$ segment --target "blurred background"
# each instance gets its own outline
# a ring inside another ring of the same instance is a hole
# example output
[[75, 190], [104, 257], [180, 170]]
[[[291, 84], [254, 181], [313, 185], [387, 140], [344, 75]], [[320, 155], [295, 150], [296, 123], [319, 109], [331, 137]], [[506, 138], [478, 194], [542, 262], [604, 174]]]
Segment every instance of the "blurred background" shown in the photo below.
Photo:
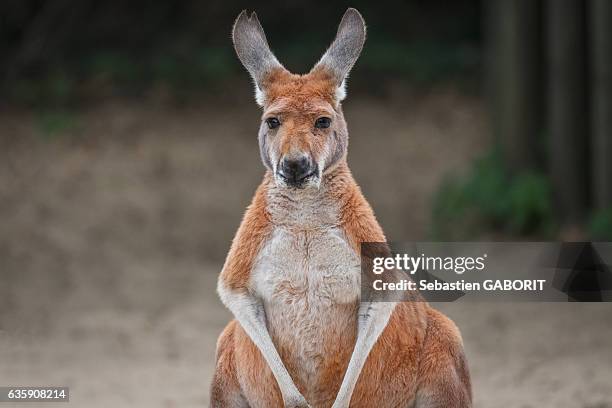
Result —
[[[293, 72], [307, 72], [329, 45], [346, 6], [358, 7], [368, 24], [368, 42], [351, 76], [344, 108], [350, 132], [349, 164], [390, 240], [612, 240], [612, 2], [605, 0], [384, 1], [243, 3], [235, 1], [4, 0], [0, 2], [0, 385], [65, 385], [71, 387], [72, 405], [87, 407], [129, 406], [206, 407], [216, 338], [230, 316], [216, 298], [216, 278], [243, 212], [263, 174], [256, 139], [259, 115], [248, 76], [233, 53], [229, 34], [234, 19], [242, 9], [256, 10], [278, 59]], [[473, 377], [476, 407], [612, 407], [612, 308], [605, 304], [496, 304], [439, 304], [462, 329]]]

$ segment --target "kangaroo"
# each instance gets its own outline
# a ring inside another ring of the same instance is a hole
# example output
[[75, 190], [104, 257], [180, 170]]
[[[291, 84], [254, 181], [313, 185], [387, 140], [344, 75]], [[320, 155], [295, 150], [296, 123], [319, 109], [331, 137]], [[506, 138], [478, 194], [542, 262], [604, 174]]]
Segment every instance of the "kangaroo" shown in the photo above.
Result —
[[460, 334], [454, 323], [424, 302], [377, 302], [361, 298], [360, 242], [386, 242], [372, 210], [352, 176], [347, 164], [348, 131], [341, 105], [344, 98], [346, 78], [361, 52], [366, 36], [365, 22], [357, 10], [348, 9], [341, 20], [335, 40], [310, 72], [304, 75], [292, 74], [282, 66], [270, 50], [263, 30], [255, 14], [240, 13], [234, 25], [232, 36], [237, 56], [253, 78], [257, 103], [264, 109], [258, 136], [260, 153], [266, 172], [240, 225], [219, 278], [217, 291], [222, 301], [235, 317], [226, 327], [218, 339], [215, 372], [211, 388], [211, 407], [422, 407], [471, 407], [470, 379]]

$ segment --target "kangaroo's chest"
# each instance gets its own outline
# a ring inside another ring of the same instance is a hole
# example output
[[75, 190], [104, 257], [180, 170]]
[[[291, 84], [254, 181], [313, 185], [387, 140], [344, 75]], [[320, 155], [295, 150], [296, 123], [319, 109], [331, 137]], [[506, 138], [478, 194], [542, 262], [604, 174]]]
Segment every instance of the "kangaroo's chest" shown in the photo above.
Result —
[[334, 374], [341, 379], [341, 372], [330, 374], [330, 370], [342, 371], [344, 364], [336, 364], [332, 367], [326, 367], [330, 355], [334, 356], [334, 362], [347, 362], [353, 347], [356, 330], [357, 310], [360, 291], [360, 259], [347, 240], [342, 230], [333, 228], [298, 231], [277, 227], [263, 246], [254, 266], [251, 276], [251, 285], [264, 302], [268, 329], [289, 371], [308, 388], [315, 387], [320, 376]]
[[271, 236], [264, 244], [256, 260], [252, 276], [252, 285], [264, 301], [271, 304], [308, 306], [313, 307], [350, 303], [358, 298], [360, 286], [360, 259], [347, 240], [342, 230], [338, 228], [303, 230], [296, 231], [288, 228], [279, 227], [272, 231]]

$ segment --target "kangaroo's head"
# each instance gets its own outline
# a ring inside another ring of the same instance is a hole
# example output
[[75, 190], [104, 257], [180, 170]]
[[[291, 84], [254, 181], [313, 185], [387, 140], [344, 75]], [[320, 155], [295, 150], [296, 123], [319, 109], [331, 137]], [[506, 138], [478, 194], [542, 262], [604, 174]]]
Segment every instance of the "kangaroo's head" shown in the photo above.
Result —
[[264, 164], [272, 173], [278, 185], [294, 188], [319, 187], [324, 173], [328, 172], [347, 157], [348, 133], [341, 106], [341, 102], [345, 96], [345, 82], [350, 70], [356, 61], [363, 47], [366, 35], [365, 22], [356, 9], [348, 9], [341, 20], [335, 39], [321, 59], [307, 75], [292, 74], [281, 65], [269, 48], [263, 29], [254, 12], [249, 18], [245, 10], [239, 15], [234, 25], [232, 36], [237, 55], [251, 75], [255, 85], [256, 100], [264, 109], [258, 137], [261, 155]]

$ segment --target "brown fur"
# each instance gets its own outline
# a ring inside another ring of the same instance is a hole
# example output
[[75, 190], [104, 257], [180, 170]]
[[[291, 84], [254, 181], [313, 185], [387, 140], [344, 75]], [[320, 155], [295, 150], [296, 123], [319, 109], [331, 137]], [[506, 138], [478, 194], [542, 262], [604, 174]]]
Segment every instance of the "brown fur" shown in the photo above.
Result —
[[220, 277], [227, 285], [230, 289], [238, 291], [246, 291], [249, 275], [253, 261], [270, 230], [270, 224], [265, 201], [266, 182], [264, 181], [257, 190], [251, 204], [247, 209], [246, 213], [234, 239]]
[[305, 75], [293, 74], [283, 69], [277, 69], [270, 73], [264, 81], [264, 85], [266, 90], [266, 99], [265, 104], [269, 105], [275, 100], [289, 96], [292, 107], [299, 108], [309, 104], [318, 99], [323, 100], [331, 104], [335, 104], [335, 87], [332, 78], [322, 70], [317, 70]]
[[236, 366], [235, 339], [235, 334], [237, 323], [232, 320], [226, 327], [220, 336], [217, 343], [216, 364], [216, 369], [211, 388], [211, 401], [214, 401], [213, 405], [220, 406], [227, 406], [238, 405], [237, 402], [242, 401], [247, 402], [242, 395], [241, 387], [238, 381]]

